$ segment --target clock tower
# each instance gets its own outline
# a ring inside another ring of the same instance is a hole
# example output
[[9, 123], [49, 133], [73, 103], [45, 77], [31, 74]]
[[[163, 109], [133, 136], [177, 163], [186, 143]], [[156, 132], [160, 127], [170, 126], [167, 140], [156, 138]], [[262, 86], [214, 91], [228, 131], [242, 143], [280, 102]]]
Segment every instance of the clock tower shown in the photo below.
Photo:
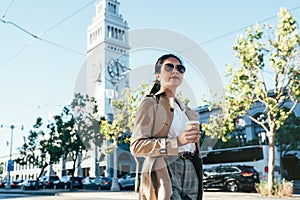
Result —
[[[120, 97], [122, 90], [129, 85], [129, 74], [127, 73], [129, 69], [129, 51], [128, 32], [129, 28], [127, 23], [119, 12], [119, 7], [120, 3], [116, 0], [99, 0], [96, 4], [96, 14], [88, 28], [87, 33], [87, 54], [85, 78], [86, 82], [85, 89], [86, 93], [91, 97], [95, 97], [98, 103], [98, 107], [100, 116], [106, 116], [109, 120], [113, 120], [113, 111], [111, 101], [115, 98]], [[104, 154], [99, 155], [100, 153], [99, 148], [95, 143], [92, 148], [92, 154], [91, 167], [89, 170], [89, 176], [94, 177], [101, 175], [105, 172], [105, 176], [113, 176], [113, 156], [104, 156], [105, 158], [101, 160]], [[118, 160], [124, 152], [118, 149], [117, 152]], [[118, 169], [124, 166], [120, 161], [118, 164]], [[126, 155], [131, 153], [125, 152]], [[102, 148], [101, 152], [105, 151]], [[100, 169], [101, 165], [103, 168]]]
[[96, 6], [96, 14], [88, 28], [87, 33], [87, 58], [86, 65], [87, 69], [86, 78], [87, 81], [86, 86], [87, 95], [96, 97], [99, 107], [100, 115], [111, 117], [113, 112], [112, 110], [111, 103], [112, 98], [117, 97], [128, 84], [129, 75], [125, 73], [129, 68], [129, 53], [128, 30], [129, 28], [127, 23], [119, 12], [119, 7], [120, 3], [116, 0], [99, 0]]

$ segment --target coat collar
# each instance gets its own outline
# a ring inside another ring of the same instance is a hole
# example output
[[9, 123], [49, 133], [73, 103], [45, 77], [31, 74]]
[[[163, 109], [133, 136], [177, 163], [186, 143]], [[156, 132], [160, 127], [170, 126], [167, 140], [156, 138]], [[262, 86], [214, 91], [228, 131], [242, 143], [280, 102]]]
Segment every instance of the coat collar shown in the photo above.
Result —
[[[187, 106], [185, 105], [187, 104], [185, 104], [177, 98], [175, 96], [174, 99], [176, 103], [177, 103], [182, 111], [186, 111]], [[157, 98], [163, 97], [167, 98], [167, 96], [165, 92], [163, 91], [159, 91], [153, 96], [159, 97]]]

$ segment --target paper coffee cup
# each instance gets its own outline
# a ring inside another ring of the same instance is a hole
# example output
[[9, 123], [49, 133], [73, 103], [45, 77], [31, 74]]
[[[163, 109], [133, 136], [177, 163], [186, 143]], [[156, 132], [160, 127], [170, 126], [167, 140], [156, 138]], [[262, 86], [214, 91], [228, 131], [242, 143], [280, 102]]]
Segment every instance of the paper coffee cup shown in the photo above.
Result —
[[195, 120], [191, 120], [191, 121], [186, 122], [186, 125], [199, 125], [200, 123], [200, 122]]
[[[200, 122], [198, 121], [191, 121], [193, 120], [186, 122], [186, 127], [190, 127], [191, 126], [195, 127], [196, 125], [197, 128], [195, 129], [200, 129], [198, 128], [199, 126]], [[198, 127], [197, 127], [197, 126], [198, 126]]]

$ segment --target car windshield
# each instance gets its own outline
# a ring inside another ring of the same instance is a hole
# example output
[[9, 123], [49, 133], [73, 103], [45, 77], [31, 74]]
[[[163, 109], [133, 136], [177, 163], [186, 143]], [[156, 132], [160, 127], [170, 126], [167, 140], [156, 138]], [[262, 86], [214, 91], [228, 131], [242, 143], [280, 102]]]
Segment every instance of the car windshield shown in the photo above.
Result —
[[59, 177], [57, 176], [53, 176], [49, 178], [52, 180], [59, 180]]
[[247, 172], [256, 173], [256, 170], [252, 167], [248, 166], [250, 167], [243, 166], [242, 168], [244, 172]]

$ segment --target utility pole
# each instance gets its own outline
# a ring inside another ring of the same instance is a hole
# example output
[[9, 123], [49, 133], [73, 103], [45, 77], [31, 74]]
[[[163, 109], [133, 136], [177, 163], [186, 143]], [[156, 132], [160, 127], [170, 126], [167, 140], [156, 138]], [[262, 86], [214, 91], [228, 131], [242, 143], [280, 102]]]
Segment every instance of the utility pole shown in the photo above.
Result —
[[[12, 156], [13, 140], [13, 132], [15, 128], [18, 128], [14, 125], [8, 126], [2, 124], [0, 127], [2, 128], [5, 127], [5, 126], [10, 128], [11, 130], [10, 146], [10, 150], [8, 163], [7, 166], [8, 178], [6, 186], [6, 189], [10, 189], [11, 187], [11, 171], [14, 171], [14, 160], [12, 160]], [[21, 127], [21, 130], [23, 130], [23, 124]]]
[[13, 137], [13, 129], [16, 127], [13, 125], [10, 126], [11, 130], [11, 134], [10, 147], [10, 154], [9, 158], [7, 172], [8, 170], [8, 178], [7, 187], [5, 188], [10, 189], [11, 187], [11, 173], [9, 173], [15, 169], [13, 169], [14, 167], [14, 161], [12, 159], [12, 153]]

